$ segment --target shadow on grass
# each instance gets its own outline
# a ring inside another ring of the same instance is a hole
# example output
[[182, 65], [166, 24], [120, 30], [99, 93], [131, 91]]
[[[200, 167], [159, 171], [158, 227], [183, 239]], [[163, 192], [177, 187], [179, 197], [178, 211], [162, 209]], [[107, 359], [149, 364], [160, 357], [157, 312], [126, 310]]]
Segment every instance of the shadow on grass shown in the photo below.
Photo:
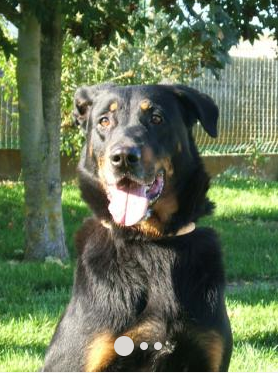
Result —
[[31, 315], [37, 317], [42, 321], [44, 317], [51, 318], [61, 311], [61, 308], [68, 302], [70, 295], [73, 282], [73, 266], [60, 266], [56, 264], [46, 263], [42, 264], [36, 263], [20, 263], [15, 265], [8, 263], [0, 263], [1, 278], [0, 299], [0, 311], [1, 317], [7, 321], [10, 318], [27, 318]]
[[243, 225], [243, 226], [247, 224], [252, 225], [257, 224], [263, 226], [263, 225], [267, 226], [271, 226], [274, 228], [278, 228], [278, 206], [272, 206], [270, 209], [257, 207], [251, 211], [225, 211], [225, 215], [219, 214], [214, 214], [210, 216], [206, 216], [200, 219], [201, 225], [209, 225], [213, 226], [220, 223], [224, 222], [234, 224], [239, 224]]
[[22, 343], [23, 344], [19, 344], [11, 342], [6, 342], [8, 343], [2, 344], [0, 342], [0, 348], [1, 354], [5, 354], [5, 352], [8, 352], [9, 354], [13, 353], [14, 354], [27, 353], [31, 355], [39, 355], [37, 356], [42, 357], [44, 356], [47, 345], [43, 343], [34, 343], [34, 342], [26, 344]]
[[259, 349], [265, 348], [272, 349], [277, 351], [278, 349], [278, 331], [273, 331], [271, 332], [265, 332], [260, 334], [256, 334], [251, 337], [245, 339], [241, 339], [242, 342], [246, 342]]
[[216, 177], [212, 179], [212, 181], [211, 185], [222, 186], [230, 189], [242, 191], [248, 191], [251, 189], [258, 189], [262, 188], [262, 189], [266, 188], [270, 191], [274, 191], [274, 193], [277, 189], [277, 181], [268, 181], [252, 178], [245, 178], [241, 177], [237, 178], [220, 175], [219, 177]]
[[226, 298], [231, 302], [238, 304], [251, 306], [255, 306], [259, 304], [265, 307], [270, 305], [274, 303], [278, 305], [278, 287], [276, 281], [270, 283], [266, 281], [262, 282], [258, 281], [257, 282], [243, 283], [236, 285], [228, 286], [226, 292]]
[[278, 349], [278, 331], [272, 331], [268, 332], [258, 333], [248, 337], [235, 338], [234, 343], [234, 347], [237, 348], [241, 348], [243, 344], [247, 344], [252, 346], [254, 348], [260, 350], [268, 350], [277, 351]]

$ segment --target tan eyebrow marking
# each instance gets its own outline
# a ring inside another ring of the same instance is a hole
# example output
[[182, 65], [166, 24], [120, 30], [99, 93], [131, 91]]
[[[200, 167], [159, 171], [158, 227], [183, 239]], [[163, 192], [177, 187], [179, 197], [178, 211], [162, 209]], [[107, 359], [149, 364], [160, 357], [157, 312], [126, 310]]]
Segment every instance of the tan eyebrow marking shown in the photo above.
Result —
[[151, 108], [152, 106], [150, 100], [146, 99], [142, 101], [140, 105], [141, 109], [144, 111], [145, 111]]
[[117, 110], [118, 108], [118, 104], [116, 101], [112, 103], [111, 104], [109, 108], [111, 112], [113, 112]]

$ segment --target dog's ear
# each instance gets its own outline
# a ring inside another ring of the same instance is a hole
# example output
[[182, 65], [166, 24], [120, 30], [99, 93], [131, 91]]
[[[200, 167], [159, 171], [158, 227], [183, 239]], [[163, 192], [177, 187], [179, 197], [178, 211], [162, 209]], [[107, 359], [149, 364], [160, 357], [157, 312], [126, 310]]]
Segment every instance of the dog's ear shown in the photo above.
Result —
[[219, 113], [218, 108], [214, 102], [209, 96], [198, 91], [192, 88], [182, 85], [173, 86], [175, 94], [179, 97], [185, 107], [185, 109], [189, 109], [193, 111], [194, 121], [198, 119], [205, 130], [211, 137], [217, 137], [217, 122]]
[[116, 86], [115, 84], [111, 83], [102, 83], [102, 84], [90, 86], [83, 86], [77, 89], [74, 96], [74, 109], [73, 113], [74, 119], [75, 124], [80, 126], [85, 133], [87, 132], [87, 125], [91, 110], [96, 100], [98, 95], [103, 91], [109, 91], [109, 89]]
[[92, 87], [88, 86], [82, 86], [76, 90], [74, 97], [74, 112], [73, 110], [74, 122], [75, 124], [80, 126], [85, 133], [87, 129], [87, 124], [89, 117], [91, 108], [93, 104], [93, 100], [94, 92], [93, 85]]

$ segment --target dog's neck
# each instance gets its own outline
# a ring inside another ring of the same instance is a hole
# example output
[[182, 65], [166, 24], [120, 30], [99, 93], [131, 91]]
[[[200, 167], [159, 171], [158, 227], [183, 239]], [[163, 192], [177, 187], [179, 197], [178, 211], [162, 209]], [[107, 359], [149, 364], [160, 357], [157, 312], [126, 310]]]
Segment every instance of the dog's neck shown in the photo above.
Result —
[[[170, 237], [186, 235], [191, 233], [196, 229], [196, 225], [194, 222], [190, 222], [182, 227], [174, 234], [170, 234], [166, 235], [166, 237]], [[113, 227], [112, 223], [104, 219], [100, 221], [102, 226], [107, 229], [111, 231], [112, 231]], [[163, 235], [162, 236], [163, 238]]]

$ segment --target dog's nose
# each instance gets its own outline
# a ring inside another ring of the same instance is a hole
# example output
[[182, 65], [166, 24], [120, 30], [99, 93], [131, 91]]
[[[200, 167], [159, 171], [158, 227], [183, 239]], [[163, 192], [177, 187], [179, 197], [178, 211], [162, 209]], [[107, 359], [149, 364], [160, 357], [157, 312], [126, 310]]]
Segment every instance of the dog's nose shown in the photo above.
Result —
[[141, 157], [141, 152], [139, 148], [135, 147], [118, 147], [111, 152], [110, 157], [110, 161], [112, 165], [116, 168], [121, 168], [125, 167], [128, 168], [137, 166], [139, 164]]

